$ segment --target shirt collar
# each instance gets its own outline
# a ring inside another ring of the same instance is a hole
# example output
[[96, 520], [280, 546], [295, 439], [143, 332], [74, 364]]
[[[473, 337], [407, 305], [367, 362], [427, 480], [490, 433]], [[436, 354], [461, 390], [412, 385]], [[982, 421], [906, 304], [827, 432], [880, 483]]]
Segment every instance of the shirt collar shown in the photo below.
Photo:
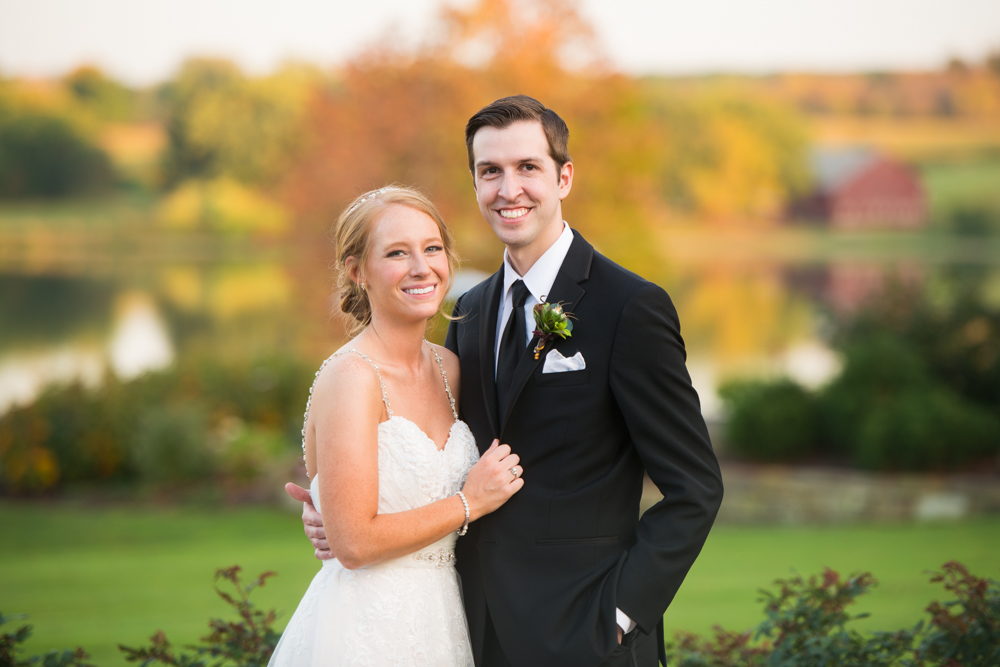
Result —
[[564, 227], [559, 237], [532, 266], [523, 276], [519, 276], [510, 264], [507, 251], [504, 251], [504, 276], [503, 293], [505, 302], [514, 282], [521, 279], [524, 283], [532, 297], [540, 304], [544, 301], [552, 287], [573, 240], [573, 233], [568, 224], [563, 220]]

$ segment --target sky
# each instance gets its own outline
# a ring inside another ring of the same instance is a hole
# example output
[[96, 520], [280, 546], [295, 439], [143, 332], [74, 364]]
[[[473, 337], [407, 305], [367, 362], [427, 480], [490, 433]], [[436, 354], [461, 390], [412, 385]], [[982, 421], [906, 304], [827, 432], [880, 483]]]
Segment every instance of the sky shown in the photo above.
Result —
[[[854, 71], [937, 68], [953, 56], [975, 61], [1000, 45], [1000, 0], [576, 0], [582, 14], [592, 22], [612, 64], [632, 74], [684, 74], [709, 72]], [[251, 72], [264, 74], [290, 58], [335, 67], [391, 31], [395, 39], [416, 43], [433, 22], [441, 0], [0, 0], [0, 74], [7, 76], [54, 76], [89, 62], [134, 85], [148, 85], [167, 79], [187, 56], [202, 55], [229, 57]], [[470, 0], [452, 0], [452, 4], [465, 4]]]

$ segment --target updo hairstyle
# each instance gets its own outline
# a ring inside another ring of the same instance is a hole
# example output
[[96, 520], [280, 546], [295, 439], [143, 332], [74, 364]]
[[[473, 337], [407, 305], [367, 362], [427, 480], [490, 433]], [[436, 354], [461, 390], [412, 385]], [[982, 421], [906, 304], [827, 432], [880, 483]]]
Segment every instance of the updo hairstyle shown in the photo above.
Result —
[[368, 295], [359, 285], [351, 279], [346, 268], [346, 260], [350, 257], [355, 257], [362, 277], [370, 255], [372, 231], [375, 221], [389, 204], [399, 204], [427, 214], [438, 226], [449, 268], [449, 288], [458, 264], [453, 237], [433, 203], [421, 192], [411, 187], [393, 184], [364, 194], [355, 199], [338, 218], [334, 232], [334, 239], [336, 254], [335, 266], [337, 290], [340, 296], [340, 310], [348, 316], [348, 334], [353, 337], [371, 323], [372, 310]]

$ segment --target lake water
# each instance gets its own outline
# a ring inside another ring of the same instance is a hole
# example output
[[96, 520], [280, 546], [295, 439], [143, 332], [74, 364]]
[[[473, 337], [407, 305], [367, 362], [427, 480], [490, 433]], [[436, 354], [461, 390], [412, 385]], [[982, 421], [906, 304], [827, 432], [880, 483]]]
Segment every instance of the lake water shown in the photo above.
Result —
[[[135, 258], [109, 251], [62, 261], [57, 255], [40, 264], [0, 253], [0, 412], [32, 400], [48, 384], [78, 381], [96, 386], [108, 372], [124, 379], [169, 366], [186, 355], [213, 354], [236, 360], [275, 350], [291, 351], [317, 363], [346, 339], [339, 318], [333, 315], [328, 250], [322, 243], [314, 248], [249, 249], [213, 255], [191, 251], [192, 257]], [[958, 266], [979, 272], [1000, 300], [1000, 247], [995, 240], [939, 239], [910, 235], [841, 235], [785, 230], [756, 233], [694, 231], [665, 233], [662, 243], [663, 262], [651, 278], [669, 291], [677, 307], [689, 355], [689, 367], [708, 419], [721, 417], [715, 390], [720, 382], [737, 375], [788, 374], [808, 386], [819, 386], [837, 372], [839, 361], [826, 342], [833, 320], [851, 313], [890, 279], [934, 289], [944, 274]], [[456, 290], [464, 290], [488, 274], [492, 267], [466, 268], [456, 281]], [[442, 341], [443, 327], [429, 335]]]

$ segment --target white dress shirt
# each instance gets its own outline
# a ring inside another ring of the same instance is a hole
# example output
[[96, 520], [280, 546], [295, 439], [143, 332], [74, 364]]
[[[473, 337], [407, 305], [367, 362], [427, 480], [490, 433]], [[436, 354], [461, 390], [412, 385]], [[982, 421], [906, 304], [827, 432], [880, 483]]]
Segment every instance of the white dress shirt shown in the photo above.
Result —
[[[535, 305], [546, 300], [573, 240], [573, 232], [565, 221], [563, 231], [557, 239], [523, 276], [519, 275], [509, 262], [509, 257], [505, 249], [504, 256], [503, 296], [498, 313], [494, 352], [495, 367], [496, 371], [500, 341], [504, 330], [513, 310], [512, 285], [519, 279], [523, 281], [529, 293], [524, 303], [526, 334], [525, 341], [532, 340], [535, 325], [532, 310]], [[635, 626], [635, 622], [623, 612], [616, 608], [616, 620], [619, 627], [626, 633], [631, 632]]]
[[512, 287], [517, 280], [523, 280], [529, 293], [524, 304], [526, 333], [525, 341], [529, 342], [536, 327], [532, 312], [534, 305], [544, 302], [550, 291], [573, 240], [573, 232], [565, 221], [563, 231], [557, 239], [523, 276], [519, 275], [510, 263], [506, 249], [504, 253], [503, 295], [498, 315], [494, 349], [495, 373], [496, 369], [500, 341], [504, 330], [513, 310]]

